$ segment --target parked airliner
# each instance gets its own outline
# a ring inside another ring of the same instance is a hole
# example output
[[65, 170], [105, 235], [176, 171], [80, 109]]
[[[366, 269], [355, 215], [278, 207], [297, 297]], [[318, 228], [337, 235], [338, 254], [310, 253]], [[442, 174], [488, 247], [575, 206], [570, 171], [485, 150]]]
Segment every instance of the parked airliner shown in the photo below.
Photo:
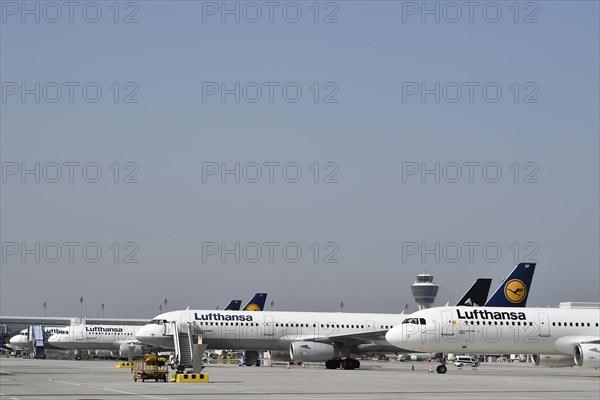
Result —
[[327, 361], [326, 368], [336, 368], [340, 366], [342, 356], [347, 356], [342, 367], [350, 369], [356, 368], [361, 364], [356, 360], [349, 358], [349, 354], [395, 352], [400, 350], [385, 341], [385, 332], [393, 326], [401, 323], [405, 316], [401, 314], [364, 314], [342, 313], [300, 312], [284, 312], [264, 311], [260, 313], [229, 311], [195, 310], [184, 310], [164, 313], [154, 318], [150, 323], [139, 330], [135, 337], [142, 343], [163, 348], [173, 348], [174, 344], [173, 335], [179, 332], [187, 332], [189, 326], [193, 334], [202, 336], [209, 349], [287, 351], [294, 362], [313, 361]]
[[[196, 336], [201, 336], [210, 349], [217, 349], [257, 351], [269, 351], [273, 359], [291, 360], [295, 362], [314, 361], [325, 361], [326, 368], [333, 369], [341, 366], [346, 369], [358, 368], [361, 364], [349, 355], [359, 354], [408, 352], [404, 347], [392, 345], [385, 340], [385, 335], [391, 327], [399, 324], [407, 318], [405, 314], [369, 314], [302, 312], [280, 312], [264, 311], [259, 314], [230, 311], [191, 310], [169, 312], [156, 316], [150, 323], [139, 330], [135, 337], [142, 343], [163, 348], [174, 348], [174, 335], [189, 332]], [[457, 304], [483, 304], [487, 296], [490, 280], [478, 280]], [[511, 274], [522, 274], [524, 270], [528, 276], [533, 275], [534, 268], [523, 270], [520, 263]], [[497, 290], [504, 290], [504, 284]]]
[[[18, 333], [10, 338], [9, 342], [12, 349], [17, 350], [24, 350], [28, 351], [32, 350], [33, 344], [33, 339], [30, 334], [30, 327], [22, 330]], [[67, 327], [61, 326], [55, 327], [44, 327], [43, 332], [44, 340], [48, 340], [52, 335], [57, 334], [63, 333], [63, 334], [67, 332]]]
[[135, 335], [141, 327], [137, 326], [117, 325], [74, 325], [61, 328], [61, 332], [54, 334], [47, 339], [48, 343], [53, 346], [58, 348], [74, 350], [90, 350], [94, 351], [107, 350], [111, 351], [114, 357], [128, 358], [131, 349], [133, 357], [138, 357], [142, 355], [142, 346], [140, 342], [136, 340]]
[[[482, 354], [511, 354], [558, 355], [570, 357], [574, 366], [600, 368], [600, 309], [528, 308], [499, 307], [495, 308], [465, 307], [437, 307], [416, 312], [385, 334], [387, 341], [395, 346], [420, 352], [438, 352]], [[440, 365], [437, 370], [440, 374], [446, 372], [446, 365]], [[514, 295], [509, 292], [508, 296]]]

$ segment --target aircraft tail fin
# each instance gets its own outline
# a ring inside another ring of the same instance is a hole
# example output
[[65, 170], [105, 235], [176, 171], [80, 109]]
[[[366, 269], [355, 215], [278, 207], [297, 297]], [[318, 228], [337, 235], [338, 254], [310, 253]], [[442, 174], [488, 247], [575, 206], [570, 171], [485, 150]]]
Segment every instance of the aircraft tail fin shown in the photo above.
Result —
[[267, 293], [256, 293], [254, 296], [243, 309], [243, 311], [263, 311], [264, 309], [265, 304], [267, 296]]
[[536, 265], [536, 263], [519, 263], [511, 273], [502, 283], [495, 292], [485, 304], [486, 307], [525, 307], [530, 289], [532, 280]]
[[478, 278], [473, 284], [470, 288], [463, 296], [455, 306], [482, 306], [486, 303], [489, 291], [491, 285], [492, 279], [486, 278]]
[[231, 300], [230, 303], [223, 309], [226, 310], [239, 311], [241, 307], [241, 300]]

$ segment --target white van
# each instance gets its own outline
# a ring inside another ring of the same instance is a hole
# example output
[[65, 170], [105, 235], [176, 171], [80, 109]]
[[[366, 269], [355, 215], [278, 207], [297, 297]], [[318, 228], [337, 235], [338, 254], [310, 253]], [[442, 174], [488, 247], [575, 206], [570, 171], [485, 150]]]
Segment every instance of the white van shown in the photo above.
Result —
[[474, 368], [479, 366], [479, 362], [474, 358], [470, 356], [455, 356], [454, 361], [454, 365], [459, 368], [465, 366], [465, 365], [470, 366]]

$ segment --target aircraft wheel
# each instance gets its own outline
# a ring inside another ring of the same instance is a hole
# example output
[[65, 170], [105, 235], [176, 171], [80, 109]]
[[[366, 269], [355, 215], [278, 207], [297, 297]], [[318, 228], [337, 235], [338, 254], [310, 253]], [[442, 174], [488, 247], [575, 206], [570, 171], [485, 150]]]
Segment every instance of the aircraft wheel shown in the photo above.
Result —
[[340, 360], [336, 359], [332, 360], [330, 360], [325, 362], [326, 369], [335, 369], [339, 368], [340, 362]]
[[436, 369], [437, 373], [441, 374], [445, 374], [447, 371], [447, 367], [444, 365], [439, 365]]
[[344, 369], [349, 370], [354, 370], [356, 365], [353, 359], [347, 358], [344, 360], [343, 361], [343, 365]]

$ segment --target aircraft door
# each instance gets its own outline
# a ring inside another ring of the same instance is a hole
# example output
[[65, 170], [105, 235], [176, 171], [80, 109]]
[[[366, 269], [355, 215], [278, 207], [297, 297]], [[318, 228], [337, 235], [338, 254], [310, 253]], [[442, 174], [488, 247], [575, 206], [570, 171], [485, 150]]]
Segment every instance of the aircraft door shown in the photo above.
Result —
[[263, 323], [264, 329], [264, 336], [268, 337], [269, 338], [273, 338], [275, 335], [275, 322], [272, 316], [264, 316], [264, 325]]
[[544, 312], [541, 312], [538, 314], [539, 318], [539, 336], [542, 337], [550, 337], [550, 324], [548, 314]]
[[84, 335], [85, 340], [89, 342], [97, 341], [99, 338], [99, 333], [96, 331], [88, 331], [84, 328], [86, 327], [82, 327], [82, 331], [85, 332]]
[[215, 323], [211, 321], [205, 321], [203, 325], [200, 326], [202, 332], [204, 332], [204, 334], [214, 334], [216, 331]]
[[72, 333], [74, 340], [72, 341], [77, 342], [82, 342], [84, 339], [84, 328], [86, 328], [82, 325], [80, 326], [76, 326], [72, 327]]
[[441, 311], [441, 322], [440, 320], [441, 327], [441, 334], [442, 338], [449, 342], [455, 343], [459, 338], [459, 329], [456, 321], [453, 316], [451, 311]]

